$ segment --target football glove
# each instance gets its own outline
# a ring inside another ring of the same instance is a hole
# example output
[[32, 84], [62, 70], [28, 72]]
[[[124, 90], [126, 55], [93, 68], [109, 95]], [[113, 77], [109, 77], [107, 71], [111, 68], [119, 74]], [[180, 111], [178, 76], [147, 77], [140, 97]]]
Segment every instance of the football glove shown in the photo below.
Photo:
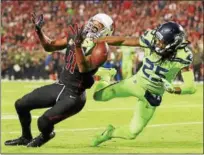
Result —
[[32, 21], [35, 26], [36, 30], [41, 30], [41, 29], [44, 24], [44, 18], [42, 13], [41, 15], [37, 17], [35, 13], [33, 13], [32, 16]]
[[83, 26], [80, 28], [79, 29], [77, 24], [72, 25], [74, 26], [69, 26], [71, 30], [73, 35], [74, 35], [74, 42], [76, 47], [81, 47], [82, 41], [83, 43], [83, 38], [82, 34], [83, 30]]
[[162, 80], [163, 84], [165, 90], [170, 93], [174, 93], [175, 91], [175, 89], [173, 85], [165, 79], [164, 78], [160, 79]]

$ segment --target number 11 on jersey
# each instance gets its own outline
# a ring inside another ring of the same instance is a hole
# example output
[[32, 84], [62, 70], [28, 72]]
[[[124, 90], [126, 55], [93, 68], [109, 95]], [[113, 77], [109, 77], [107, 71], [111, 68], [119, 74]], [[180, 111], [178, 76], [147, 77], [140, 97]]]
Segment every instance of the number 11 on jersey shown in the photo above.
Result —
[[66, 70], [68, 70], [72, 75], [74, 72], [74, 71], [76, 64], [76, 56], [74, 52], [72, 51], [71, 50], [66, 58], [66, 68], [65, 66]]

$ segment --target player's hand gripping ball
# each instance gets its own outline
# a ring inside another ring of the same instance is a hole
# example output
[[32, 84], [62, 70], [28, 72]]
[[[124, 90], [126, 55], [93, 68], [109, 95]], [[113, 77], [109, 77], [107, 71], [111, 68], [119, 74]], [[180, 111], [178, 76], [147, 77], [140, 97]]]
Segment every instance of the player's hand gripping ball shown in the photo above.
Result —
[[[106, 43], [104, 42], [99, 42], [101, 43], [96, 43], [96, 44], [91, 53], [91, 62], [94, 66], [98, 67], [102, 65], [107, 60], [108, 54], [108, 47]], [[70, 28], [72, 32], [75, 36], [74, 41], [76, 47], [81, 47], [82, 45], [83, 40], [84, 40], [82, 36], [83, 36], [82, 31], [83, 33], [83, 26], [80, 28], [79, 29], [77, 24], [74, 24], [74, 26], [70, 26]]]

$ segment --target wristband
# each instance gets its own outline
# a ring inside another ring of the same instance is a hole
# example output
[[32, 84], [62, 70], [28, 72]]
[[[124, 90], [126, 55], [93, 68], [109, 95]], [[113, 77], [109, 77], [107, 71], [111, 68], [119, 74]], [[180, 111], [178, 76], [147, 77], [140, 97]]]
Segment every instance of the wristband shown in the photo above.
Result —
[[196, 89], [194, 87], [190, 88], [186, 87], [181, 87], [181, 94], [192, 94], [196, 92]]
[[188, 72], [184, 72], [180, 73], [182, 74], [182, 76], [184, 83], [181, 87], [181, 94], [191, 94], [195, 93], [196, 90], [194, 80], [194, 75], [192, 71], [186, 71]]

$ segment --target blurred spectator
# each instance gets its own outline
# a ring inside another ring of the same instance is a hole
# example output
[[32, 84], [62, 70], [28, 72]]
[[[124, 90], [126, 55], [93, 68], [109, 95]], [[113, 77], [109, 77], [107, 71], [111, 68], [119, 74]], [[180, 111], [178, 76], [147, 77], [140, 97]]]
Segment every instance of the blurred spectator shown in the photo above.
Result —
[[[52, 0], [42, 1], [7, 1], [3, 0], [2, 3], [1, 15], [2, 20], [1, 37], [2, 48], [1, 50], [2, 58], [1, 73], [3, 78], [16, 79], [32, 79], [47, 78], [51, 77], [56, 79], [63, 63], [63, 55], [59, 54], [52, 54], [52, 60], [48, 55], [48, 53], [44, 52], [36, 36], [35, 31], [30, 20], [30, 13], [35, 12], [38, 14], [43, 13], [45, 18], [45, 24], [43, 31], [52, 38], [65, 36], [68, 30], [68, 25], [76, 22], [83, 25], [90, 17], [99, 12], [104, 12], [112, 16], [115, 22], [115, 35], [129, 35], [138, 37], [140, 35], [148, 28], [152, 29], [156, 27], [160, 24], [167, 21], [172, 20], [182, 25], [186, 31], [188, 40], [192, 42], [192, 47], [195, 56], [194, 61], [194, 69], [196, 77], [196, 80], [203, 80], [203, 16], [204, 10], [203, 5], [204, 1], [168, 1], [164, 0], [154, 1], [141, 1], [137, 0], [129, 1], [103, 1], [99, 0], [89, 1], [56, 1]], [[120, 72], [121, 60], [119, 55], [117, 55], [113, 48], [110, 54], [110, 58], [115, 60], [108, 60], [105, 66], [114, 67]], [[120, 79], [120, 75], [118, 74], [116, 79]]]

